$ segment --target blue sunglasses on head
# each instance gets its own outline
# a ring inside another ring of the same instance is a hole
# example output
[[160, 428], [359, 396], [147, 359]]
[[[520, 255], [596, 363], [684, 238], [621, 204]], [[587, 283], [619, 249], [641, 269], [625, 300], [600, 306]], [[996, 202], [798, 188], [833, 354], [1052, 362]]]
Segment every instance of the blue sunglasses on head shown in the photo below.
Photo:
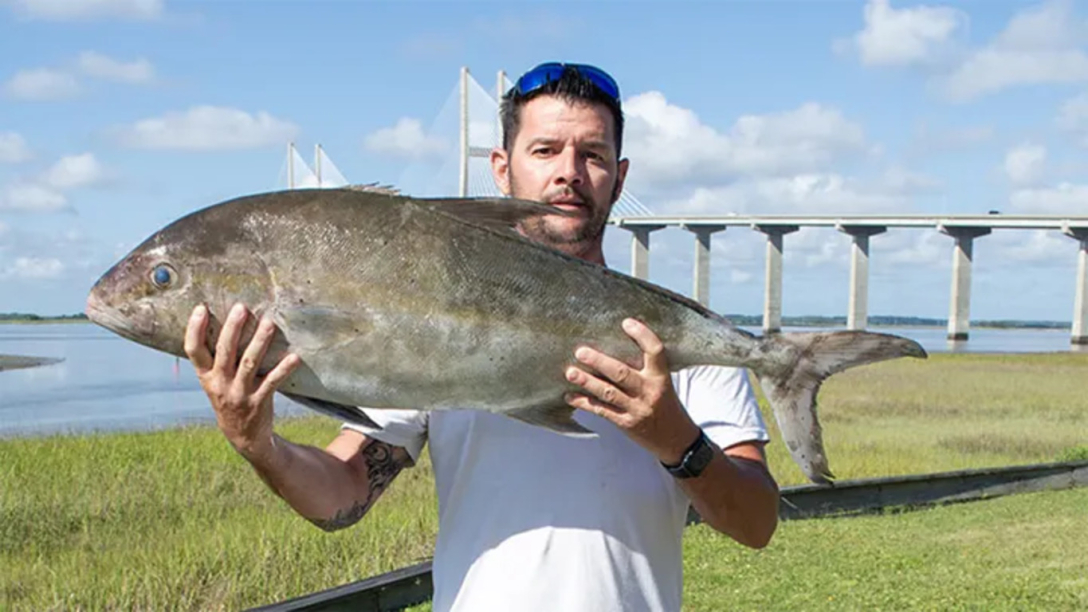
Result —
[[608, 73], [594, 66], [582, 64], [551, 62], [538, 65], [521, 76], [514, 85], [514, 89], [521, 95], [525, 95], [539, 89], [549, 82], [558, 80], [566, 69], [573, 68], [586, 77], [606, 94], [618, 102], [620, 97], [618, 84]]

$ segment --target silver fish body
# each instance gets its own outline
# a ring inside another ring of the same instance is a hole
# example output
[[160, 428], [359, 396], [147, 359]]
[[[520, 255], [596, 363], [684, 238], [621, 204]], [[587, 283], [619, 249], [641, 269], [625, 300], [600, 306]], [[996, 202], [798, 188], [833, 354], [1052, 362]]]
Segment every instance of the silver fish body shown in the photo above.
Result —
[[[512, 228], [520, 220], [540, 214], [564, 214], [543, 205], [511, 199], [421, 199], [370, 190], [287, 190], [238, 198], [193, 213], [159, 230], [102, 276], [89, 295], [87, 313], [93, 321], [139, 343], [180, 356], [187, 316], [198, 303], [207, 304], [217, 324], [238, 300], [278, 323], [277, 336], [260, 369], [267, 371], [288, 351], [298, 354], [303, 364], [280, 386], [283, 393], [335, 418], [371, 423], [356, 407], [434, 410], [487, 410], [570, 435], [589, 434], [571, 418], [573, 409], [562, 400], [565, 392], [576, 389], [563, 375], [577, 345], [590, 345], [639, 367], [642, 354], [620, 326], [625, 317], [643, 320], [663, 341], [672, 370], [700, 364], [747, 367], [758, 376], [793, 457], [813, 482], [831, 479], [815, 409], [815, 393], [824, 377], [848, 367], [903, 356], [925, 356], [918, 343], [894, 336], [859, 331], [752, 336], [697, 303], [648, 282], [564, 254], [521, 237]], [[255, 321], [244, 332], [243, 343], [253, 334]], [[220, 325], [208, 329], [214, 339]]]

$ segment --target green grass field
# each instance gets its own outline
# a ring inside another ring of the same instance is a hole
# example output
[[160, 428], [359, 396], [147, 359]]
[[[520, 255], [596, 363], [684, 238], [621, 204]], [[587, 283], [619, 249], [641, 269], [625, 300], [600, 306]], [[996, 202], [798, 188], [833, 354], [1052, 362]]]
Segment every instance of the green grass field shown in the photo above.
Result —
[[[0, 610], [170, 609], [175, 610], [233, 610], [272, 602], [351, 582], [429, 557], [436, 526], [431, 472], [427, 463], [404, 473], [361, 525], [328, 535], [291, 513], [238, 458], [214, 428], [196, 427], [152, 433], [0, 440]], [[747, 551], [702, 525], [690, 529], [686, 538], [685, 610], [750, 609], [1023, 609], [1070, 610], [1088, 608], [1088, 530], [1082, 529], [1088, 490], [1025, 495], [895, 515], [783, 522], [768, 549]], [[841, 479], [1049, 461], [1088, 456], [1088, 354], [1005, 356], [935, 355], [926, 361], [898, 361], [845, 372], [832, 378], [821, 391], [821, 411], [832, 468]], [[335, 434], [337, 424], [321, 416], [281, 422], [280, 432], [291, 440], [322, 445]], [[783, 486], [804, 481], [776, 436], [769, 450], [772, 469]]]

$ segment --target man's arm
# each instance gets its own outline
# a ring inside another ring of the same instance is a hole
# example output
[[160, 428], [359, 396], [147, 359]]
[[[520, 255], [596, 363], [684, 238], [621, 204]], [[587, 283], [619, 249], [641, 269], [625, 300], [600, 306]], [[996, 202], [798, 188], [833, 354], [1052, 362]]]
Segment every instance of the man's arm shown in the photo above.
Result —
[[214, 359], [204, 341], [207, 324], [207, 310], [201, 306], [194, 310], [186, 332], [185, 350], [215, 411], [219, 428], [238, 453], [248, 461], [266, 484], [298, 513], [323, 529], [330, 531], [354, 524], [369, 510], [399, 472], [413, 463], [406, 449], [368, 438], [359, 432], [344, 430], [324, 449], [292, 443], [275, 434], [273, 428], [273, 395], [277, 387], [299, 364], [297, 357], [289, 354], [264, 377], [256, 375], [257, 366], [261, 363], [275, 333], [275, 325], [269, 320], [262, 320], [240, 360], [236, 358], [239, 339], [248, 314], [244, 307], [235, 305], [216, 340], [216, 351]]
[[243, 455], [266, 484], [300, 515], [327, 532], [350, 527], [364, 516], [403, 469], [412, 465], [411, 457], [403, 447], [393, 446], [351, 430], [344, 430], [324, 449], [292, 443], [274, 434], [271, 452], [262, 456]]
[[[586, 392], [570, 394], [568, 401], [573, 407], [589, 411], [609, 420], [665, 464], [675, 465], [699, 434], [699, 429], [676, 396], [662, 342], [649, 328], [630, 318], [623, 328], [642, 349], [644, 362], [641, 371], [589, 347], [580, 347], [575, 354], [576, 359], [599, 373], [599, 377], [577, 367], [568, 368], [567, 375], [569, 381], [582, 387]], [[743, 443], [722, 451], [715, 446], [713, 459], [700, 476], [678, 481], [707, 525], [754, 549], [766, 546], [777, 527], [779, 495], [778, 486], [767, 468], [762, 447], [755, 443]]]
[[[700, 476], [678, 481], [704, 522], [718, 531], [729, 535], [742, 544], [755, 548], [761, 548], [767, 545], [776, 529], [778, 520], [779, 489], [766, 464], [761, 444], [755, 443], [742, 443], [731, 447], [722, 452], [715, 452], [714, 457]], [[665, 462], [674, 465], [679, 462], [679, 456], [674, 462]], [[711, 441], [711, 446], [717, 451], [717, 446]]]

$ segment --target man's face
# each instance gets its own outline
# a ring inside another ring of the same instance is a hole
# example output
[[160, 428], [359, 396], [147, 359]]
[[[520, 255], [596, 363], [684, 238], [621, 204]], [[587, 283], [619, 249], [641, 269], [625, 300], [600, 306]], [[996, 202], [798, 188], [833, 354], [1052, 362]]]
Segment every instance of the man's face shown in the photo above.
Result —
[[576, 213], [575, 217], [544, 216], [531, 219], [522, 224], [521, 231], [528, 237], [575, 255], [588, 255], [599, 248], [605, 224], [613, 204], [621, 192], [628, 165], [628, 160], [617, 160], [613, 119], [607, 107], [577, 102], [572, 104], [553, 96], [539, 96], [522, 107], [520, 127], [509, 153], [500, 149], [492, 153], [492, 168], [496, 182], [507, 196], [545, 202], [564, 210]]

